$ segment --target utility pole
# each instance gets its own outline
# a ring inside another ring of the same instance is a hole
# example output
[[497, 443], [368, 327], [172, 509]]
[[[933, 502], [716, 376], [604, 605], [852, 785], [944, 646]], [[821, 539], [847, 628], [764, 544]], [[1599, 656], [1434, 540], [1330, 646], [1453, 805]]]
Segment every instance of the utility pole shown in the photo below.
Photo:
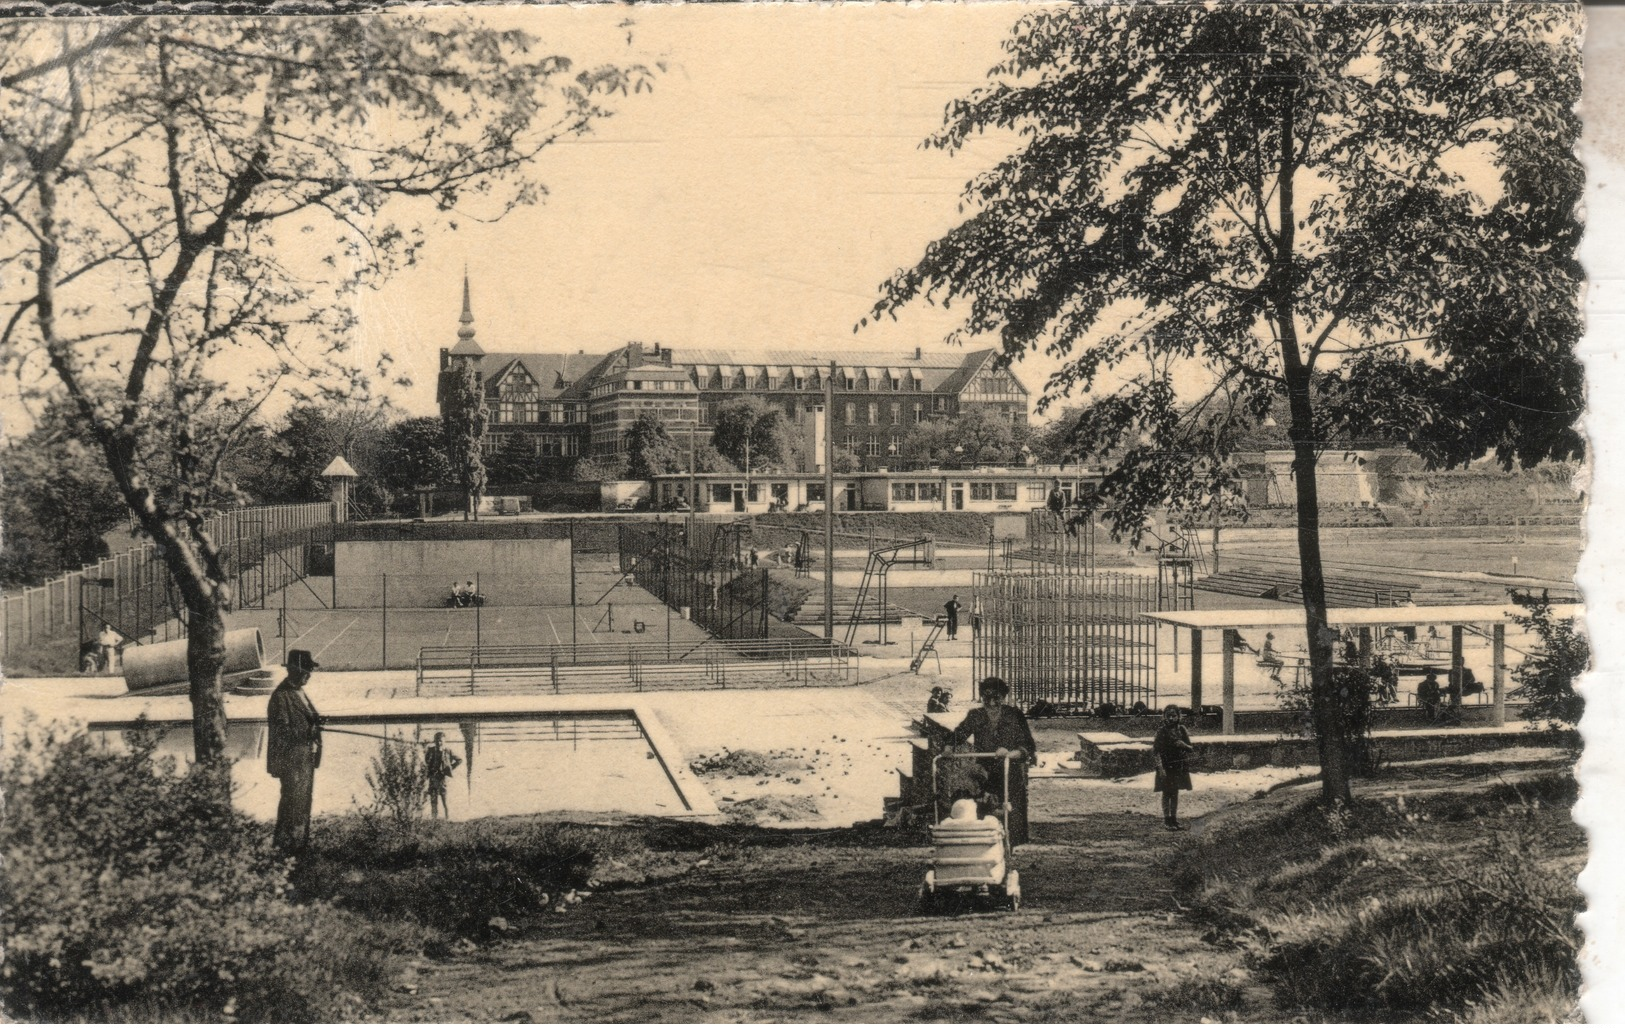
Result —
[[834, 380], [837, 370], [837, 364], [831, 360], [825, 382], [824, 440], [825, 458], [825, 498], [824, 553], [825, 571], [824, 594], [824, 624], [826, 639], [833, 642], [834, 619], [834, 583], [833, 579], [834, 531], [834, 475], [833, 466], [834, 444], [833, 424], [834, 404]]

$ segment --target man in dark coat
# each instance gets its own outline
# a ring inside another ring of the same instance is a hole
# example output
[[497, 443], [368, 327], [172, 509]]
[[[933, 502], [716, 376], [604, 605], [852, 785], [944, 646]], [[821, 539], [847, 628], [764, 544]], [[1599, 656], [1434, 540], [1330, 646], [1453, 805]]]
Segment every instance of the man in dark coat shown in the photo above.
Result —
[[267, 771], [280, 780], [281, 790], [274, 837], [277, 846], [285, 852], [300, 852], [308, 845], [309, 838], [314, 772], [320, 765], [322, 748], [321, 717], [303, 688], [318, 665], [307, 650], [289, 650], [286, 660], [287, 676], [272, 694], [268, 706]]
[[958, 624], [958, 617], [961, 606], [955, 594], [944, 606], [946, 617], [946, 635], [949, 640], [955, 640], [957, 636]]
[[[997, 804], [1009, 803], [1008, 820], [1010, 843], [1014, 845], [1029, 842], [1027, 768], [1036, 761], [1036, 744], [1025, 716], [1017, 708], [1004, 704], [1010, 690], [1001, 678], [989, 677], [979, 685], [982, 707], [971, 709], [949, 738], [951, 743], [960, 744], [970, 740], [975, 752], [997, 754], [995, 758], [986, 759], [981, 762], [987, 777], [987, 789]], [[1009, 789], [1006, 796], [1002, 755], [1010, 754]]]

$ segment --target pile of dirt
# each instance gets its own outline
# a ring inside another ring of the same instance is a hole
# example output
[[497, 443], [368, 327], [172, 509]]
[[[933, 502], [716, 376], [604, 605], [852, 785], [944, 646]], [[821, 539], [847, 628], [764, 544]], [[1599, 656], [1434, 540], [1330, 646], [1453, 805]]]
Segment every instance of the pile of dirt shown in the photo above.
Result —
[[[713, 754], [702, 754], [689, 764], [690, 770], [700, 777], [747, 778], [782, 778], [815, 769], [804, 751], [782, 750], [761, 751], [748, 749], [734, 751], [725, 749]], [[791, 778], [793, 782], [800, 778]]]
[[803, 795], [766, 795], [753, 797], [733, 802], [722, 801], [718, 805], [730, 822], [744, 824], [794, 823], [816, 820], [820, 814], [814, 797]]

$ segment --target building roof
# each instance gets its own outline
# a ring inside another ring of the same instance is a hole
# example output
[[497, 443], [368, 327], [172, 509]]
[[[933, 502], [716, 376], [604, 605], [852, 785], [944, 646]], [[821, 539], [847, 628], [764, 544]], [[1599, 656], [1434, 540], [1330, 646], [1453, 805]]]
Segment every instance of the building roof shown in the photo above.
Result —
[[339, 454], [321, 473], [321, 477], [329, 478], [338, 477], [354, 478], [359, 477], [358, 472], [347, 462], [343, 456]]
[[[1412, 625], [1443, 624], [1508, 623], [1516, 616], [1527, 616], [1527, 610], [1509, 602], [1501, 604], [1351, 608], [1332, 608], [1328, 610], [1328, 623], [1334, 626]], [[1176, 626], [1199, 629], [1290, 627], [1302, 627], [1305, 622], [1305, 612], [1300, 606], [1250, 610], [1218, 609], [1147, 613], [1147, 617]], [[1583, 609], [1577, 605], [1552, 605], [1553, 617], [1572, 618], [1581, 616]]]
[[967, 354], [961, 365], [944, 381], [935, 387], [935, 391], [948, 392], [959, 392], [964, 390], [977, 373], [990, 364], [996, 355], [996, 351], [990, 349]]
[[517, 363], [536, 381], [541, 399], [556, 399], [587, 398], [587, 388], [599, 368], [616, 354], [497, 353], [486, 354], [484, 365], [488, 382], [497, 382]]

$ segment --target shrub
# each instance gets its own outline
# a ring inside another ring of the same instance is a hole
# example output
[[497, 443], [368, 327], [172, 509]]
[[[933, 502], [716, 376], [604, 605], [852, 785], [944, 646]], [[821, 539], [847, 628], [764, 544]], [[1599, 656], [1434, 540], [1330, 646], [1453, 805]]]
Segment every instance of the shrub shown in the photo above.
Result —
[[402, 738], [381, 743], [378, 755], [371, 760], [371, 771], [363, 776], [373, 794], [372, 815], [387, 817], [404, 826], [420, 819], [428, 799], [429, 783], [422, 753], [417, 743]]
[[297, 868], [293, 879], [302, 891], [372, 921], [413, 923], [429, 931], [421, 937], [432, 944], [446, 941], [435, 932], [479, 938], [489, 934], [493, 918], [509, 920], [543, 911], [558, 893], [587, 884], [613, 833], [565, 824], [506, 824], [500, 821], [401, 823], [390, 819], [362, 817], [327, 821], [317, 827], [310, 855]]
[[156, 734], [131, 732], [124, 747], [111, 746], [82, 732], [66, 736], [29, 724], [0, 776], [8, 804], [0, 838], [6, 869], [0, 934], [7, 942], [0, 997], [10, 1015], [32, 1018], [113, 1018], [159, 1014], [171, 1018], [295, 1021], [352, 1019], [362, 1013], [371, 990], [383, 975], [367, 949], [343, 944], [346, 935], [330, 910], [297, 906], [289, 897], [286, 861], [273, 850], [268, 831], [230, 808], [220, 770], [192, 766], [178, 774], [173, 758], [155, 759]]
[[1525, 716], [1532, 727], [1544, 721], [1549, 729], [1571, 728], [1578, 724], [1584, 710], [1584, 699], [1575, 692], [1574, 683], [1589, 666], [1590, 654], [1588, 640], [1576, 630], [1574, 618], [1554, 618], [1549, 599], [1542, 597], [1519, 597], [1518, 601], [1529, 613], [1513, 619], [1524, 629], [1535, 632], [1540, 641], [1539, 647], [1512, 673], [1517, 685], [1512, 694], [1513, 699], [1526, 702]]

